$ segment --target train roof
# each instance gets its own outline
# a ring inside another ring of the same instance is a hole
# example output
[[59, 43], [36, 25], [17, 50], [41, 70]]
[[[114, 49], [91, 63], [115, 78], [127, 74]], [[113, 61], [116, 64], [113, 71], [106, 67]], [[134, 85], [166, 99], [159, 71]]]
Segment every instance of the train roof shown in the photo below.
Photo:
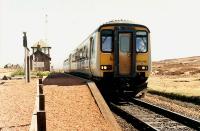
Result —
[[148, 31], [149, 32], [151, 31], [144, 25], [135, 23], [135, 22], [128, 20], [113, 20], [108, 22], [107, 22], [103, 24], [100, 26], [99, 27], [97, 30], [100, 31], [101, 28], [105, 26], [113, 26], [111, 25], [115, 26], [113, 25], [126, 26], [137, 26], [146, 28]]
[[93, 32], [85, 39], [81, 42], [82, 43], [78, 45], [78, 47], [73, 50], [70, 54], [72, 54], [72, 52], [74, 52], [79, 49], [83, 47], [83, 43], [89, 38], [90, 38], [92, 34], [98, 31], [100, 31], [101, 28], [105, 26], [119, 25], [120, 27], [120, 25], [123, 26], [137, 26], [146, 28], [148, 31], [149, 33], [150, 31], [146, 26], [139, 24], [136, 23], [132, 21], [128, 20], [113, 20], [108, 22], [107, 22], [101, 25]]

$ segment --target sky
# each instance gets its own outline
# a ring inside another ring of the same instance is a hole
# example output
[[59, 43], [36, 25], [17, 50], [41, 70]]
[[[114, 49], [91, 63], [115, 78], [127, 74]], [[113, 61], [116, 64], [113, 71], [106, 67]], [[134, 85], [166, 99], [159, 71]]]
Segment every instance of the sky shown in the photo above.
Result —
[[[200, 26], [200, 7], [199, 9], [200, 1], [198, 0], [0, 0], [0, 67], [1, 67], [8, 63], [19, 64], [23, 65], [24, 51], [22, 44], [22, 39], [23, 35], [22, 32], [26, 31], [27, 33], [28, 44], [29, 48], [36, 42], [43, 39], [47, 36], [48, 44], [52, 47], [51, 52], [52, 61], [51, 62], [54, 68], [61, 68], [64, 60], [70, 52], [76, 47], [92, 32], [100, 25], [111, 20], [122, 19], [131, 20], [137, 23], [145, 25], [151, 30], [151, 35], [152, 60], [155, 61], [165, 59], [193, 56], [199, 56], [200, 44], [199, 34]], [[48, 14], [48, 22], [45, 26], [45, 14]], [[45, 29], [47, 33], [45, 34]]]

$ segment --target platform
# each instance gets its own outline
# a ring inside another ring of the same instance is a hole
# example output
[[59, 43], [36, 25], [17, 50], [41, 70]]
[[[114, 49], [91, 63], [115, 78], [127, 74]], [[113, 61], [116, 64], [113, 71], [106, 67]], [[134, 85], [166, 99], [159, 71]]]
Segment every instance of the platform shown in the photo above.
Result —
[[74, 76], [63, 74], [55, 74], [57, 75], [52, 75], [44, 79], [43, 84], [44, 84], [43, 91], [44, 89], [45, 99], [46, 122], [46, 123], [48, 131], [55, 130], [107, 130], [111, 131], [112, 130], [117, 130], [111, 126], [110, 122], [105, 119], [97, 103], [91, 92], [89, 87], [87, 81]]
[[32, 113], [34, 106], [36, 91], [35, 89], [36, 85], [36, 79], [32, 79], [31, 83], [26, 84], [24, 79], [21, 80], [0, 80], [0, 131], [28, 131], [31, 123], [31, 119]]

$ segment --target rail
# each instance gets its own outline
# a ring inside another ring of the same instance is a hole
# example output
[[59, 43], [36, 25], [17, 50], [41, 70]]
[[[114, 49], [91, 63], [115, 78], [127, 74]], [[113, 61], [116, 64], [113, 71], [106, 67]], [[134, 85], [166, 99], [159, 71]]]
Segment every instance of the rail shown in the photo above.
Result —
[[109, 103], [111, 104], [109, 106], [111, 110], [119, 116], [124, 119], [133, 126], [139, 130], [143, 130], [154, 131], [158, 131], [158, 130], [149, 124], [144, 122], [136, 117], [127, 112], [122, 109], [118, 107], [113, 103]]
[[132, 98], [131, 101], [133, 103], [148, 109], [154, 112], [164, 116], [180, 123], [196, 130], [200, 130], [200, 121], [198, 121], [194, 119], [187, 117], [176, 112], [171, 111], [155, 105], [148, 103], [136, 98]]

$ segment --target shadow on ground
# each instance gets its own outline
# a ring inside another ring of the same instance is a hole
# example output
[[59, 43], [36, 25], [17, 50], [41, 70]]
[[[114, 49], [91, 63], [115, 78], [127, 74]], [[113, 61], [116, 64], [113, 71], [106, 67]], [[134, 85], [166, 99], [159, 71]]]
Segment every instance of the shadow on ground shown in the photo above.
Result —
[[68, 74], [62, 73], [54, 73], [52, 74], [51, 74], [44, 79], [43, 82], [44, 85], [51, 85], [66, 86], [81, 85], [85, 85], [86, 83], [87, 82], [83, 80], [78, 78], [78, 77], [73, 76]]

